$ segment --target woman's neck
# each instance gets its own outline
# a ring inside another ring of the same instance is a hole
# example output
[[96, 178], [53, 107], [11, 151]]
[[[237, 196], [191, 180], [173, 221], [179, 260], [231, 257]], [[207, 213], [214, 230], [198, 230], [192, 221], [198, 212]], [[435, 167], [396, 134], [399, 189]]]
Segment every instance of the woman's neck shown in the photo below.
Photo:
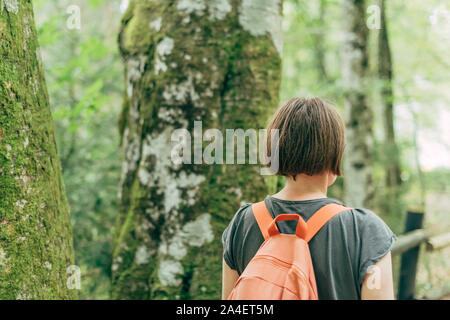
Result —
[[285, 187], [277, 193], [273, 195], [273, 197], [284, 200], [309, 200], [325, 198], [327, 197], [328, 181], [328, 174], [321, 175], [317, 175], [309, 176], [304, 174], [300, 174], [296, 176], [295, 180], [291, 177], [287, 177]]

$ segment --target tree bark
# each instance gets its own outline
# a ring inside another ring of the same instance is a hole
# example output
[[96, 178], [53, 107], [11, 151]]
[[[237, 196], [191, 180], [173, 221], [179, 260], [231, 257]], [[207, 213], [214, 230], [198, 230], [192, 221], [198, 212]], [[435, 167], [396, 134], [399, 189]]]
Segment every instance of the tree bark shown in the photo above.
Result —
[[76, 297], [75, 292], [67, 287], [67, 268], [73, 264], [72, 232], [62, 176], [55, 143], [54, 130], [40, 55], [33, 15], [32, 1], [2, 0], [0, 4], [0, 169], [0, 299], [67, 299]]
[[122, 136], [123, 161], [121, 181], [118, 194], [120, 206], [115, 239], [112, 266], [112, 298], [157, 299], [220, 299], [222, 250], [221, 237], [223, 231], [241, 203], [261, 200], [267, 193], [267, 186], [256, 165], [195, 164], [176, 164], [171, 161], [171, 135], [175, 129], [184, 128], [193, 133], [194, 121], [202, 121], [203, 131], [215, 127], [225, 135], [225, 129], [264, 128], [269, 115], [277, 107], [281, 73], [280, 44], [281, 0], [177, 0], [165, 1], [131, 1], [122, 21], [119, 43], [125, 66], [126, 91], [124, 95], [123, 110], [119, 125]]
[[347, 205], [358, 207], [370, 207], [373, 199], [373, 185], [372, 181], [373, 161], [373, 112], [369, 104], [367, 96], [368, 54], [367, 42], [368, 38], [368, 29], [365, 22], [365, 0], [343, 0], [344, 20], [343, 32], [344, 36], [342, 56], [342, 71], [344, 91], [344, 106], [347, 131], [347, 145], [344, 160], [344, 173], [345, 177], [344, 184]]
[[401, 168], [399, 151], [396, 142], [394, 124], [394, 96], [392, 83], [393, 81], [393, 74], [391, 52], [389, 42], [385, 10], [385, 4], [384, 0], [380, 0], [380, 14], [381, 22], [378, 40], [378, 71], [379, 77], [382, 82], [381, 97], [383, 112], [385, 138], [384, 142], [385, 146], [385, 154], [386, 171], [385, 182], [387, 194], [390, 199], [388, 202], [392, 205], [388, 209], [390, 214], [395, 207], [393, 204], [399, 201], [399, 188], [401, 184]]
[[319, 30], [314, 36], [314, 45], [315, 59], [316, 65], [318, 72], [318, 78], [321, 82], [326, 83], [330, 81], [327, 70], [326, 65], [326, 55], [325, 57], [326, 52], [325, 45], [326, 45], [325, 36], [327, 31], [326, 28], [325, 17], [326, 9], [327, 5], [326, 0], [320, 0], [319, 5], [319, 15], [317, 19], [316, 25]]

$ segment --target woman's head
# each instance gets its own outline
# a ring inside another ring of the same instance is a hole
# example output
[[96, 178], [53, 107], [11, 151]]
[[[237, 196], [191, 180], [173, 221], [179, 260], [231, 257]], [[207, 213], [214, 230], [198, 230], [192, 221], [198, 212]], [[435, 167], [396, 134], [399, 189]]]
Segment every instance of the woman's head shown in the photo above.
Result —
[[267, 129], [267, 149], [269, 154], [271, 149], [271, 129], [278, 129], [279, 138], [274, 150], [278, 150], [279, 165], [276, 174], [295, 178], [297, 174], [316, 175], [329, 173], [341, 177], [341, 161], [345, 145], [345, 125], [339, 113], [328, 103], [318, 98], [313, 98], [293, 98], [283, 104], [272, 117]]

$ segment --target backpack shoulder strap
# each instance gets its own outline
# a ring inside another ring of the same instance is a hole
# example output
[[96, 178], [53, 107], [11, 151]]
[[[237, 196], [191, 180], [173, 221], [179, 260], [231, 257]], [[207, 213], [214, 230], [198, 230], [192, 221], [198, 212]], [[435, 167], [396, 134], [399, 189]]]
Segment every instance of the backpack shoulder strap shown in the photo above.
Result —
[[269, 237], [268, 230], [269, 226], [271, 223], [273, 219], [266, 206], [264, 201], [263, 201], [256, 203], [252, 204], [252, 210], [259, 227], [260, 230], [265, 240]]
[[322, 227], [332, 218], [338, 214], [345, 211], [353, 209], [339, 204], [333, 203], [324, 206], [315, 213], [307, 222], [308, 227], [307, 232], [305, 239], [306, 242], [309, 242]]

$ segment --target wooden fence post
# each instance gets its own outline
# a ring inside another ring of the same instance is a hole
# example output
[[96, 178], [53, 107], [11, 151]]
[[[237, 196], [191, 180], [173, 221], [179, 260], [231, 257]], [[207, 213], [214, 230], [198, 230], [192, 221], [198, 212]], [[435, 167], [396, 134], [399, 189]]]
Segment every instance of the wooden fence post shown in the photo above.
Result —
[[[410, 249], [402, 254], [401, 260], [400, 273], [398, 292], [397, 296], [399, 300], [410, 300], [414, 299], [415, 283], [418, 259], [419, 255], [420, 247], [420, 243], [418, 246]], [[410, 232], [417, 229], [421, 229], [423, 224], [423, 218], [424, 214], [420, 212], [412, 212], [408, 211], [407, 216], [405, 228], [405, 233]]]

